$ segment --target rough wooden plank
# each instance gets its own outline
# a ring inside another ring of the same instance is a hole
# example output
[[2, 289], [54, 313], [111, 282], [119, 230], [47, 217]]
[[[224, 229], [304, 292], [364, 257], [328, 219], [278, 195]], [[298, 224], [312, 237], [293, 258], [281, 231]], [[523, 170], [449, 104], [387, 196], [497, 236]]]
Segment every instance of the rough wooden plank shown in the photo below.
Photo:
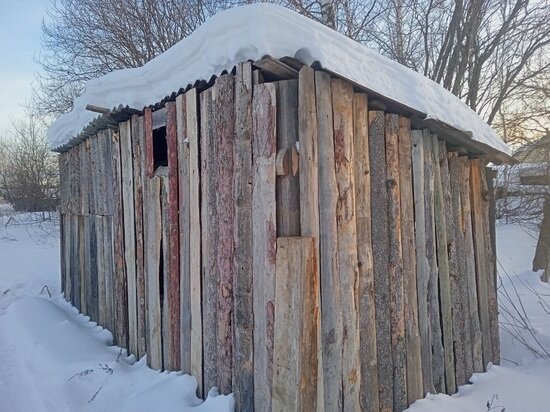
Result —
[[271, 411], [271, 394], [273, 351], [275, 279], [276, 240], [275, 179], [276, 131], [276, 93], [275, 84], [268, 84], [255, 85], [252, 106], [253, 134], [253, 164], [252, 223], [254, 244], [252, 260], [252, 270], [254, 274], [253, 293], [254, 323], [254, 365], [257, 372], [254, 381], [254, 388], [255, 410]]
[[[548, 264], [550, 253], [550, 198], [546, 198], [543, 210], [543, 220], [541, 225], [534, 258], [532, 270], [535, 271], [541, 270], [545, 270]], [[546, 276], [550, 275], [545, 273]]]
[[86, 153], [86, 148], [84, 143], [79, 144], [79, 160], [81, 173], [80, 182], [80, 209], [79, 214], [84, 215], [89, 214], [89, 202], [88, 195], [89, 197], [90, 174], [90, 166], [87, 161], [89, 159]]
[[98, 324], [104, 327], [107, 327], [106, 299], [105, 265], [104, 250], [105, 249], [104, 238], [104, 216], [97, 216], [96, 219], [95, 230], [95, 234], [97, 241], [96, 245], [97, 247], [97, 277], [98, 299]]
[[83, 313], [82, 307], [85, 309], [86, 295], [86, 279], [89, 275], [89, 270], [83, 270], [85, 262], [85, 245], [86, 241], [84, 229], [84, 216], [80, 216], [72, 215], [71, 232], [72, 230], [71, 250], [72, 282], [75, 292], [73, 297], [75, 302], [74, 305]]
[[146, 174], [148, 178], [154, 178], [154, 165], [153, 142], [153, 127], [152, 112], [150, 108], [146, 108], [144, 111], [145, 142], [145, 159], [146, 157], [145, 166]]
[[86, 274], [88, 281], [86, 285], [86, 311], [92, 320], [98, 322], [99, 318], [99, 301], [98, 278], [99, 269], [98, 266], [98, 238], [96, 228], [97, 222], [101, 217], [97, 215], [84, 216], [84, 229], [85, 235], [88, 239], [86, 245], [86, 259], [89, 259], [88, 271]]
[[492, 355], [491, 362], [498, 365], [500, 362], [500, 347], [498, 317], [497, 284], [496, 256], [495, 223], [491, 210], [494, 206], [494, 198], [492, 178], [487, 175], [489, 169], [481, 165], [481, 176], [483, 200], [483, 214], [486, 254], [488, 295], [489, 313], [489, 324], [490, 330]]
[[435, 389], [438, 392], [446, 392], [444, 370], [444, 357], [441, 324], [439, 298], [439, 275], [437, 263], [436, 248], [435, 220], [434, 203], [434, 187], [433, 152], [431, 135], [428, 130], [423, 130], [425, 186], [424, 193], [425, 198], [426, 232], [426, 255], [428, 262], [428, 271], [429, 275], [428, 288], [428, 304], [432, 342], [432, 370]]
[[371, 170], [371, 217], [373, 248], [373, 267], [375, 279], [375, 302], [376, 310], [378, 374], [380, 411], [393, 411], [393, 395], [394, 391], [393, 378], [393, 361], [391, 351], [391, 318], [389, 309], [390, 305], [389, 264], [388, 258], [389, 253], [388, 202], [387, 198], [385, 138], [385, 114], [381, 111], [369, 111], [369, 151]]
[[170, 289], [171, 259], [170, 260], [171, 247], [169, 205], [170, 190], [169, 183], [168, 171], [166, 167], [156, 169], [156, 176], [162, 176], [161, 183], [161, 229], [162, 235], [161, 246], [161, 254], [160, 281], [159, 285], [161, 300], [161, 323], [162, 361], [163, 369], [168, 370], [172, 370], [172, 356], [173, 350], [171, 337], [173, 333], [173, 326], [171, 320], [170, 300], [171, 298]]
[[350, 83], [340, 79], [331, 79], [334, 135], [334, 154], [338, 198], [336, 210], [336, 217], [338, 242], [337, 246], [340, 282], [342, 317], [342, 324], [344, 332], [342, 342], [342, 368], [343, 410], [348, 411], [360, 410], [359, 400], [361, 375], [359, 353], [359, 316], [358, 309], [359, 303], [357, 245], [355, 205], [354, 157], [353, 146], [353, 87]]
[[[191, 317], [191, 370], [192, 374], [202, 381], [202, 371], [203, 367], [202, 358], [202, 329], [201, 324], [202, 320], [201, 297], [201, 252], [200, 248], [201, 242], [200, 203], [199, 124], [199, 118], [198, 97], [196, 89], [192, 89], [186, 93], [187, 118], [186, 125], [189, 142], [190, 192], [190, 237], [193, 241], [190, 246], [190, 267]], [[198, 392], [202, 393], [201, 385], [199, 383]]]
[[424, 182], [425, 178], [424, 165], [424, 148], [422, 132], [416, 130], [412, 132], [412, 160], [413, 182], [414, 204], [414, 219], [416, 224], [415, 233], [416, 255], [417, 292], [418, 304], [418, 313], [421, 348], [422, 372], [423, 391], [425, 396], [428, 392], [434, 393], [434, 388], [432, 374], [432, 340], [430, 332], [430, 328], [428, 312], [428, 284], [429, 280], [428, 263], [426, 255], [426, 236]]
[[179, 221], [178, 156], [176, 106], [175, 102], [168, 102], [166, 104], [167, 116], [166, 125], [167, 135], [166, 133], [168, 156], [168, 213], [169, 235], [169, 246], [168, 257], [170, 261], [169, 286], [168, 284], [169, 322], [171, 323], [170, 336], [166, 337], [170, 340], [170, 352], [168, 356], [168, 370], [180, 370], [180, 277], [179, 270], [180, 266], [179, 257]]
[[454, 340], [454, 345], [456, 368], [456, 381], [457, 385], [462, 385], [466, 383], [469, 376], [467, 369], [466, 353], [468, 347], [466, 343], [466, 331], [465, 314], [469, 312], [468, 307], [467, 295], [463, 295], [463, 288], [461, 283], [466, 281], [466, 266], [465, 247], [461, 224], [460, 175], [460, 161], [456, 153], [451, 153], [448, 158], [449, 170], [449, 178], [451, 198], [450, 215], [452, 218], [448, 230], [449, 236], [448, 245], [450, 269], [450, 275]]
[[234, 274], [234, 297], [235, 301], [234, 320], [233, 381], [233, 388], [235, 396], [235, 406], [237, 410], [254, 410], [254, 379], [253, 334], [254, 323], [253, 316], [253, 275], [251, 258], [253, 247], [252, 222], [252, 187], [249, 182], [253, 181], [252, 168], [252, 70], [251, 63], [240, 63], [237, 69], [235, 89], [236, 135], [234, 151], [234, 195], [235, 203], [234, 236], [235, 245]]
[[359, 319], [360, 341], [359, 355], [361, 364], [361, 377], [360, 402], [362, 410], [369, 412], [376, 412], [379, 408], [377, 359], [376, 346], [376, 328], [373, 263], [372, 258], [371, 225], [371, 201], [368, 120], [368, 95], [355, 93], [353, 102], [354, 118], [355, 191], [358, 263], [359, 277]]
[[212, 386], [216, 386], [218, 381], [217, 330], [217, 294], [219, 282], [219, 278], [216, 268], [218, 245], [218, 215], [216, 199], [217, 189], [216, 181], [218, 170], [217, 154], [218, 150], [218, 140], [215, 135], [214, 129], [212, 88], [200, 93], [201, 133], [201, 142], [200, 146], [201, 154], [201, 180], [204, 190], [201, 191], [201, 204], [202, 286], [202, 299], [203, 357], [203, 389], [206, 393]]
[[[189, 170], [189, 142], [187, 138], [186, 122], [187, 118], [186, 113], [186, 98], [185, 94], [180, 94], [176, 99], [177, 139], [178, 148], [179, 212], [180, 280], [180, 364], [181, 370], [185, 373], [191, 373], [191, 315], [190, 268], [190, 203]], [[198, 381], [202, 387], [202, 376], [197, 376]], [[196, 213], [201, 213], [199, 208]], [[199, 359], [202, 361], [202, 354]]]
[[124, 224], [122, 212], [122, 176], [120, 154], [120, 137], [119, 133], [113, 133], [111, 137], [112, 147], [113, 185], [113, 196], [115, 200], [116, 209], [113, 217], [114, 241], [113, 249], [115, 266], [114, 281], [114, 334], [116, 344], [122, 347], [128, 347], [128, 319], [127, 296], [127, 286], [124, 255]]
[[317, 373], [317, 335], [315, 315], [319, 303], [314, 292], [318, 286], [317, 265], [315, 246], [316, 240], [312, 238], [277, 238], [276, 288], [275, 299], [275, 321], [273, 358], [273, 388], [272, 411], [301, 411], [310, 410], [311, 402], [316, 399], [316, 388], [308, 384], [310, 378]]
[[103, 242], [104, 246], [103, 255], [104, 260], [105, 296], [105, 304], [106, 322], [107, 328], [111, 331], [115, 331], [114, 318], [114, 272], [113, 233], [113, 216], [104, 217], [103, 229]]
[[[479, 316], [475, 265], [475, 255], [473, 239], [470, 192], [470, 175], [469, 162], [465, 159], [459, 182], [460, 183], [461, 215], [461, 230], [463, 234], [466, 261], [465, 266], [468, 288], [469, 315], [466, 316], [470, 319], [471, 330], [471, 337], [472, 363], [473, 371], [478, 373], [483, 372], [482, 338]], [[444, 158], [445, 166], [448, 159]], [[446, 151], [443, 146], [442, 151]]]
[[59, 222], [60, 244], [60, 252], [59, 259], [60, 257], [61, 291], [65, 299], [70, 302], [70, 295], [67, 293], [70, 289], [70, 285], [68, 281], [65, 256], [67, 244], [66, 235], [65, 233], [67, 224], [64, 223], [65, 217], [62, 213], [59, 213]]
[[423, 398], [421, 345], [418, 316], [417, 281], [416, 266], [416, 253], [413, 186], [412, 173], [412, 143], [410, 119], [400, 116], [399, 121], [399, 168], [401, 215], [402, 256], [404, 303], [406, 354], [406, 370], [407, 404], [412, 404], [415, 400]]
[[214, 87], [215, 123], [215, 130], [218, 140], [218, 158], [217, 199], [219, 242], [217, 260], [217, 268], [220, 278], [220, 285], [218, 291], [218, 334], [218, 383], [221, 393], [229, 393], [232, 389], [233, 331], [233, 325], [232, 321], [234, 308], [233, 299], [234, 265], [234, 217], [235, 211], [233, 207], [234, 201], [234, 163], [235, 127], [235, 106], [234, 93], [235, 81], [233, 75], [224, 75], [217, 79]]
[[[455, 362], [453, 336], [452, 308], [450, 274], [448, 256], [448, 243], [447, 228], [445, 210], [444, 190], [442, 183], [444, 179], [443, 175], [449, 172], [443, 169], [447, 166], [446, 161], [447, 153], [440, 153], [439, 141], [437, 135], [432, 135], [432, 156], [434, 175], [434, 201], [435, 227], [437, 250], [437, 259], [439, 272], [440, 300], [440, 308], [443, 339], [444, 357], [446, 390], [448, 394], [456, 393]], [[448, 180], [444, 183], [449, 184]]]
[[144, 267], [143, 212], [143, 201], [144, 181], [143, 177], [145, 166], [145, 140], [144, 117], [136, 115], [131, 118], [132, 130], [132, 143], [134, 182], [134, 202], [135, 236], [136, 278], [137, 331], [137, 355], [139, 359], [146, 353], [145, 310], [145, 282]]
[[400, 179], [399, 150], [399, 116], [395, 114], [386, 114], [385, 121], [386, 174], [388, 195], [389, 253], [390, 310], [391, 314], [391, 344], [393, 368], [393, 382], [394, 386], [393, 399], [393, 410], [402, 410], [406, 408], [407, 404], [406, 371], [406, 358], [405, 323], [402, 257], [401, 220]]
[[[299, 160], [301, 166], [300, 179], [300, 223], [302, 236], [309, 236], [317, 239], [316, 249], [319, 254], [319, 209], [318, 202], [319, 198], [318, 187], [318, 154], [317, 149], [318, 131], [315, 96], [315, 71], [309, 67], [303, 66], [299, 72], [298, 95], [298, 143], [300, 147]], [[325, 410], [326, 399], [324, 395], [324, 372], [322, 335], [321, 324], [321, 311], [317, 311], [316, 316], [316, 322], [318, 326], [317, 355], [318, 366], [315, 385], [317, 389], [316, 404], [312, 409], [321, 412]], [[320, 290], [316, 291], [318, 301], [321, 301]], [[319, 262], [319, 255], [317, 255], [317, 262]]]
[[[295, 147], [298, 140], [298, 80], [289, 80], [277, 82], [277, 100], [278, 104], [277, 117], [277, 150], [291, 150]], [[277, 176], [276, 180], [277, 188], [277, 236], [296, 236], [300, 235], [300, 218], [299, 177], [291, 173], [287, 175]]]
[[148, 182], [144, 200], [144, 209], [147, 211], [144, 216], [144, 242], [145, 264], [146, 292], [146, 299], [147, 317], [146, 321], [147, 337], [147, 360], [150, 367], [154, 369], [162, 369], [162, 363], [161, 314], [161, 293], [159, 279], [160, 279], [159, 266], [161, 255], [162, 222], [161, 217], [161, 189], [163, 177], [154, 177]]
[[128, 328], [129, 349], [131, 353], [137, 353], [138, 346], [137, 315], [137, 289], [136, 266], [135, 231], [134, 185], [133, 183], [134, 177], [131, 126], [131, 121], [124, 122], [120, 129], [120, 149], [121, 157], [122, 197], [124, 229], [124, 251], [128, 293], [127, 291], [128, 303]]
[[[308, 171], [302, 166], [300, 176], [304, 173], [315, 173], [318, 167], [318, 194], [312, 191], [311, 195], [318, 196], [318, 227], [320, 252], [320, 275], [322, 310], [321, 326], [322, 330], [322, 347], [324, 386], [324, 405], [327, 410], [341, 410], [343, 406], [342, 399], [342, 336], [343, 332], [340, 287], [340, 279], [338, 265], [338, 235], [336, 218], [337, 214], [338, 192], [335, 161], [333, 111], [330, 74], [318, 70], [315, 74], [315, 100], [318, 140], [311, 143], [316, 146], [318, 158], [315, 165], [310, 165], [316, 169]], [[308, 176], [308, 180], [316, 179], [316, 176]], [[303, 207], [304, 213], [311, 214]]]

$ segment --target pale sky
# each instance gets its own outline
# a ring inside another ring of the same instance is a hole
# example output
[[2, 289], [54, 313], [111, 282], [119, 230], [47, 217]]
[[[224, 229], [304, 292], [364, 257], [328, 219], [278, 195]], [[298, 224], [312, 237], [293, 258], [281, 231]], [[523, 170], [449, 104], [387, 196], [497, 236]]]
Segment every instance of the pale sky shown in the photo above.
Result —
[[29, 100], [31, 93], [31, 84], [40, 68], [33, 60], [40, 52], [41, 23], [50, 0], [0, 0], [0, 136], [4, 135], [10, 123], [10, 118], [22, 116], [22, 105]]

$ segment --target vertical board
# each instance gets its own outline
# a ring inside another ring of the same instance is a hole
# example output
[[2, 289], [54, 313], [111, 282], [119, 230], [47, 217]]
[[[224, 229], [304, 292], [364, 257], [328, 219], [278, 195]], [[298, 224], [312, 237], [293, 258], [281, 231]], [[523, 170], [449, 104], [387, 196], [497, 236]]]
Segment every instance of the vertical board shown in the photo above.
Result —
[[[122, 207], [122, 177], [120, 153], [120, 133], [113, 133], [111, 137], [112, 145], [113, 187], [113, 197], [115, 200], [115, 212], [113, 216], [113, 248], [115, 269], [114, 276], [114, 333], [116, 344], [122, 347], [128, 347], [128, 325], [127, 290], [124, 253], [124, 225]], [[121, 124], [122, 129], [125, 124]]]
[[143, 174], [145, 166], [145, 141], [144, 116], [134, 115], [131, 120], [132, 130], [132, 140], [134, 192], [135, 243], [136, 271], [136, 301], [137, 323], [137, 351], [136, 355], [140, 358], [146, 353], [145, 337], [145, 278], [144, 271], [143, 206], [143, 191], [144, 183]]
[[359, 303], [357, 245], [355, 205], [354, 157], [353, 146], [353, 86], [348, 82], [338, 79], [331, 80], [334, 135], [334, 153], [338, 199], [336, 207], [337, 234], [338, 240], [337, 248], [340, 280], [340, 285], [342, 316], [342, 325], [345, 332], [342, 337], [342, 370], [343, 410], [348, 411], [360, 410], [359, 398], [361, 377], [359, 351], [359, 316], [358, 309]]
[[[290, 151], [295, 150], [296, 143], [298, 140], [298, 80], [277, 81], [277, 151]], [[300, 218], [299, 177], [291, 173], [287, 175], [276, 176], [277, 191], [277, 234], [279, 237], [300, 235]]]
[[385, 125], [385, 114], [381, 111], [369, 111], [369, 146], [371, 186], [371, 218], [373, 246], [373, 264], [374, 276], [377, 335], [377, 352], [380, 411], [393, 411], [393, 363], [391, 347], [391, 318], [389, 308], [390, 304], [389, 267], [389, 241], [387, 188], [386, 181]]
[[253, 291], [254, 326], [254, 364], [256, 372], [254, 383], [254, 389], [255, 409], [261, 411], [271, 411], [271, 397], [274, 321], [275, 275], [276, 241], [275, 177], [276, 133], [276, 92], [274, 84], [261, 84], [254, 87], [252, 106], [253, 136], [253, 173], [252, 208], [252, 226], [254, 243], [252, 257], [252, 270], [254, 274]]
[[316, 397], [316, 388], [308, 384], [317, 371], [317, 334], [315, 316], [319, 303], [314, 292], [318, 285], [315, 239], [294, 237], [277, 239], [275, 307], [275, 321], [274, 330], [272, 411], [304, 411], [309, 410]]
[[[299, 157], [300, 171], [299, 175], [300, 191], [300, 215], [301, 235], [315, 238], [317, 243], [316, 248], [318, 254], [319, 230], [319, 209], [318, 202], [319, 198], [318, 187], [318, 147], [317, 143], [318, 135], [315, 95], [315, 71], [309, 67], [303, 66], [299, 71], [298, 96], [298, 139], [300, 150]], [[310, 383], [317, 388], [316, 405], [310, 405], [311, 410], [323, 411], [325, 403], [323, 399], [323, 377], [324, 369], [322, 361], [323, 356], [321, 350], [321, 330], [319, 326], [318, 332], [318, 366], [317, 373]], [[319, 310], [316, 314], [316, 321], [319, 325], [321, 321], [321, 315]], [[320, 302], [320, 291], [316, 290], [317, 298]]]
[[468, 290], [469, 316], [471, 327], [471, 345], [473, 365], [473, 371], [477, 373], [483, 372], [482, 335], [479, 318], [477, 288], [476, 282], [475, 257], [473, 238], [470, 193], [470, 166], [469, 161], [465, 160], [464, 165], [461, 171], [460, 182], [460, 192], [462, 219], [462, 225], [461, 229], [464, 237], [466, 262], [466, 271]]
[[201, 133], [200, 155], [201, 163], [201, 175], [200, 179], [204, 184], [201, 193], [201, 207], [202, 283], [202, 301], [203, 359], [203, 390], [206, 394], [211, 387], [217, 385], [218, 377], [217, 336], [217, 294], [219, 282], [219, 277], [216, 269], [218, 245], [218, 215], [216, 198], [217, 194], [217, 187], [216, 182], [218, 171], [218, 140], [215, 135], [214, 124], [213, 89], [211, 88], [200, 93]]
[[426, 255], [428, 263], [428, 305], [432, 342], [432, 370], [434, 386], [437, 392], [445, 392], [444, 359], [439, 302], [439, 276], [437, 264], [435, 230], [434, 195], [434, 177], [432, 148], [433, 144], [429, 130], [423, 130], [424, 158], [424, 180], [425, 212]]
[[85, 143], [81, 143], [79, 146], [79, 159], [81, 172], [80, 183], [80, 209], [79, 214], [84, 215], [89, 214], [89, 200], [90, 170], [90, 166], [88, 162], [89, 157], [87, 156]]
[[236, 410], [254, 410], [254, 371], [253, 348], [253, 298], [252, 294], [253, 282], [252, 262], [250, 258], [253, 250], [252, 219], [252, 187], [249, 183], [253, 181], [252, 168], [252, 68], [250, 62], [239, 64], [236, 75], [235, 94], [236, 137], [234, 151], [234, 191], [235, 209], [234, 232], [235, 251], [234, 268], [234, 290], [235, 308], [234, 312], [233, 385]]
[[421, 348], [422, 372], [423, 391], [425, 396], [428, 392], [434, 393], [434, 389], [432, 375], [432, 348], [428, 310], [428, 282], [429, 278], [428, 263], [426, 256], [426, 240], [424, 182], [424, 149], [422, 132], [416, 130], [412, 132], [412, 160], [413, 182], [415, 231], [416, 257], [417, 291], [418, 303], [418, 313]]
[[170, 320], [171, 313], [170, 310], [170, 284], [171, 262], [170, 255], [171, 241], [170, 234], [169, 203], [170, 189], [169, 184], [168, 171], [166, 167], [158, 167], [155, 173], [156, 176], [162, 176], [161, 184], [161, 253], [159, 283], [161, 315], [162, 368], [165, 370], [170, 370], [171, 366], [172, 341], [173, 326]]
[[492, 348], [492, 355], [491, 362], [498, 365], [500, 362], [500, 347], [498, 317], [497, 282], [496, 257], [496, 243], [494, 212], [494, 198], [492, 177], [486, 172], [492, 172], [492, 170], [481, 165], [481, 176], [483, 199], [484, 200], [483, 207], [484, 230], [486, 242], [487, 270], [488, 297], [489, 305], [489, 323]]
[[412, 144], [410, 118], [399, 117], [399, 151], [401, 215], [401, 228], [403, 268], [403, 279], [405, 322], [406, 356], [407, 400], [408, 405], [423, 397], [421, 345], [418, 316], [417, 281], [416, 266], [416, 254], [414, 204], [412, 172]]
[[434, 198], [435, 226], [437, 250], [437, 257], [439, 273], [441, 321], [442, 326], [444, 353], [445, 375], [446, 389], [448, 394], [456, 393], [455, 366], [452, 313], [450, 278], [447, 228], [445, 212], [445, 206], [444, 191], [442, 183], [449, 185], [448, 178], [444, 178], [443, 175], [448, 174], [446, 161], [447, 153], [440, 153], [440, 147], [438, 139], [436, 135], [432, 135], [432, 152], [434, 175]]
[[492, 342], [490, 330], [489, 300], [487, 265], [486, 249], [485, 242], [489, 239], [485, 239], [483, 216], [482, 182], [481, 181], [481, 164], [479, 159], [472, 159], [470, 162], [470, 178], [471, 194], [472, 216], [473, 234], [475, 255], [476, 277], [478, 296], [478, 303], [482, 336], [483, 364], [486, 366], [488, 362], [492, 362]]
[[113, 235], [113, 216], [108, 216], [104, 218], [104, 223], [103, 240], [104, 248], [105, 292], [105, 302], [106, 324], [108, 329], [114, 333], [115, 328], [114, 319], [115, 321], [114, 310], [114, 261], [113, 244], [114, 240]]
[[120, 131], [121, 176], [121, 189], [123, 209], [124, 241], [124, 246], [125, 264], [127, 280], [128, 314], [128, 332], [129, 346], [128, 348], [131, 353], [137, 353], [138, 342], [137, 335], [137, 301], [136, 267], [134, 201], [134, 191], [133, 178], [134, 180], [132, 147], [131, 120], [121, 124]]
[[389, 255], [390, 310], [391, 314], [391, 344], [393, 368], [393, 383], [394, 387], [393, 398], [393, 410], [402, 410], [406, 408], [407, 404], [405, 336], [405, 323], [402, 257], [401, 220], [400, 179], [399, 150], [399, 116], [395, 114], [386, 114], [385, 119], [386, 167], [386, 175], [388, 195]]
[[97, 302], [98, 322], [102, 327], [107, 327], [106, 298], [105, 268], [104, 250], [105, 246], [104, 241], [104, 216], [97, 216], [96, 218], [95, 231], [97, 256], [96, 260], [97, 264], [97, 280], [98, 298]]
[[145, 169], [147, 177], [150, 179], [154, 177], [154, 164], [153, 141], [153, 133], [152, 116], [152, 112], [150, 108], [146, 108], [144, 111], [145, 142]]
[[190, 276], [189, 285], [190, 289], [191, 327], [191, 372], [199, 382], [198, 392], [202, 394], [202, 375], [203, 371], [202, 350], [203, 339], [201, 297], [201, 230], [200, 177], [199, 134], [199, 111], [197, 89], [192, 89], [186, 93], [186, 112], [187, 118], [186, 122], [187, 136], [189, 140], [189, 182], [190, 236], [191, 241], [190, 246]]
[[220, 278], [220, 285], [218, 291], [218, 316], [217, 323], [218, 335], [218, 383], [221, 393], [228, 393], [232, 391], [233, 330], [232, 320], [234, 307], [233, 302], [234, 259], [234, 217], [235, 211], [233, 207], [234, 201], [234, 176], [235, 116], [235, 102], [234, 95], [235, 81], [233, 76], [228, 74], [217, 78], [214, 88], [215, 122], [215, 131], [218, 142], [218, 155], [217, 198], [219, 241], [217, 260], [217, 268]]
[[146, 212], [144, 215], [144, 241], [146, 292], [146, 300], [147, 360], [150, 367], [154, 369], [162, 369], [162, 364], [161, 315], [161, 299], [160, 280], [159, 265], [161, 257], [161, 241], [162, 235], [161, 230], [162, 226], [161, 213], [161, 189], [163, 177], [154, 177], [148, 182], [144, 198], [144, 209]]
[[[338, 238], [336, 218], [337, 214], [338, 192], [335, 161], [333, 112], [330, 74], [318, 70], [315, 74], [315, 100], [318, 140], [311, 143], [317, 151], [318, 159], [310, 173], [316, 173], [318, 167], [318, 194], [312, 191], [312, 195], [318, 196], [318, 215], [319, 229], [315, 228], [319, 233], [320, 276], [322, 311], [321, 316], [323, 369], [324, 383], [324, 405], [327, 410], [342, 410], [342, 336], [343, 332], [339, 269], [338, 264]], [[300, 177], [307, 171], [303, 166], [308, 164], [301, 163]], [[304, 212], [309, 213], [304, 206]], [[310, 179], [316, 178], [312, 175]]]
[[179, 245], [179, 217], [178, 154], [177, 131], [176, 106], [175, 102], [168, 102], [166, 105], [167, 114], [166, 127], [166, 133], [168, 156], [168, 208], [169, 242], [168, 257], [170, 261], [170, 267], [168, 291], [169, 313], [169, 321], [171, 324], [170, 336], [165, 337], [170, 340], [170, 346], [171, 350], [168, 356], [168, 370], [180, 370], [180, 302]]
[[359, 319], [360, 341], [359, 354], [361, 365], [361, 376], [360, 401], [362, 410], [369, 412], [379, 411], [377, 355], [376, 348], [376, 327], [374, 285], [374, 277], [372, 257], [371, 224], [371, 203], [368, 121], [368, 99], [366, 94], [354, 94], [353, 108], [354, 112], [354, 155], [356, 211], [357, 241], [358, 266], [359, 274]]
[[[189, 140], [187, 140], [186, 120], [186, 96], [183, 94], [179, 94], [176, 99], [177, 139], [178, 148], [179, 212], [180, 282], [180, 365], [182, 372], [191, 374], [191, 320], [190, 261], [190, 204], [189, 171]], [[198, 375], [197, 379], [202, 387], [202, 378]]]
[[466, 343], [466, 331], [465, 315], [469, 312], [467, 296], [463, 294], [463, 283], [466, 284], [466, 267], [465, 246], [463, 234], [461, 230], [461, 220], [460, 177], [461, 161], [455, 153], [449, 155], [448, 161], [449, 167], [449, 175], [451, 195], [451, 202], [452, 224], [447, 230], [453, 231], [453, 241], [449, 249], [450, 263], [450, 274], [452, 305], [453, 327], [455, 338], [454, 348], [456, 363], [456, 385], [464, 385], [469, 377], [466, 358], [468, 347]]

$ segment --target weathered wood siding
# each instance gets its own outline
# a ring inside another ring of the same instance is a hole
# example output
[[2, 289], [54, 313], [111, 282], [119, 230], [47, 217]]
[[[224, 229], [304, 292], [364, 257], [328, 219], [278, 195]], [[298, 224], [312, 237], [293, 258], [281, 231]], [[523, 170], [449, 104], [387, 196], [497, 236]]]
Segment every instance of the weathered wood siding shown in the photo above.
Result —
[[101, 325], [112, 330], [116, 344], [147, 360], [152, 369], [181, 370], [198, 378], [197, 394], [204, 397], [214, 385], [224, 393], [234, 392], [237, 411], [400, 411], [429, 392], [453, 393], [489, 362], [499, 361], [497, 285], [488, 182], [482, 159], [467, 157], [427, 129], [415, 130], [405, 113], [394, 113], [355, 89], [353, 85], [326, 72], [303, 66], [295, 79], [267, 83], [251, 63], [241, 63], [234, 72], [220, 76], [206, 89], [191, 88], [165, 104], [160, 114], [149, 108], [119, 123], [118, 128], [102, 130], [59, 156], [61, 187], [61, 277], [66, 299]]

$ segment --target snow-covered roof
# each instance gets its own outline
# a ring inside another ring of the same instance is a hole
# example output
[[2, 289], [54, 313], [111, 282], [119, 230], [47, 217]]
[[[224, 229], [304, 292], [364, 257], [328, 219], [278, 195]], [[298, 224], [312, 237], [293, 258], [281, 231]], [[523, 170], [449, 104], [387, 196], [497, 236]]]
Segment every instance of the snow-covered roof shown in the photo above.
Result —
[[206, 80], [226, 70], [230, 71], [238, 63], [249, 60], [257, 60], [267, 55], [275, 58], [292, 57], [307, 65], [318, 62], [326, 69], [373, 92], [423, 113], [429, 118], [437, 120], [464, 132], [471, 132], [473, 140], [480, 142], [509, 155], [510, 149], [490, 126], [463, 102], [440, 85], [418, 73], [399, 64], [321, 24], [283, 7], [265, 3], [243, 6], [221, 12], [211, 18], [189, 36], [141, 67], [116, 71], [86, 83], [84, 94], [75, 100], [73, 110], [57, 119], [48, 131], [50, 146], [55, 149], [66, 145], [98, 115], [85, 110], [87, 104], [109, 108], [122, 105], [140, 109], [160, 101], [165, 97], [197, 80]]

